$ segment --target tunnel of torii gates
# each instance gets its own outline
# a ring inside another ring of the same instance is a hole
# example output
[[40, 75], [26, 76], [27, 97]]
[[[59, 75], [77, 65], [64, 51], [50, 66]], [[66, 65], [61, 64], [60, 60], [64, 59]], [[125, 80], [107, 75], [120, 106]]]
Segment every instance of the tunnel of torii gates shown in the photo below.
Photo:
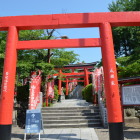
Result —
[[[14, 94], [15, 80], [16, 71], [17, 53], [18, 50], [39, 49], [47, 49], [70, 48], [76, 48], [97, 47], [101, 47], [102, 56], [104, 72], [106, 100], [108, 116], [110, 140], [124, 140], [123, 131], [123, 122], [121, 109], [121, 105], [119, 93], [117, 76], [116, 69], [114, 51], [112, 32], [112, 27], [125, 26], [140, 26], [140, 12], [108, 12], [104, 13], [85, 13], [63, 14], [44, 15], [22, 16], [0, 17], [0, 31], [8, 31], [8, 34], [5, 55], [3, 75], [0, 102], [0, 140], [10, 140], [11, 138], [12, 115]], [[18, 41], [18, 31], [23, 30], [49, 29], [70, 28], [85, 28], [87, 27], [98, 27], [100, 34], [100, 38], [86, 38], [82, 39], [46, 40]]]
[[[53, 76], [58, 76], [62, 75], [65, 80], [63, 80], [63, 81], [59, 79], [58, 82], [58, 87], [59, 95], [61, 95], [61, 92], [62, 82], [65, 82], [66, 84], [66, 95], [68, 95], [68, 83], [70, 82], [74, 82], [74, 80], [68, 78], [74, 78], [76, 82], [84, 82], [84, 86], [88, 85], [89, 83], [89, 74], [91, 74], [93, 73], [89, 71], [92, 69], [93, 69], [96, 64], [97, 63], [90, 63], [92, 64], [85, 65], [81, 64], [77, 64], [65, 66], [62, 68], [56, 68], [54, 69], [58, 71], [58, 73], [57, 74], [53, 74]], [[71, 70], [71, 73], [63, 73], [62, 70], [66, 70], [67, 69]], [[78, 70], [83, 72], [75, 72], [75, 70]], [[81, 78], [85, 80], [78, 80], [78, 78]]]

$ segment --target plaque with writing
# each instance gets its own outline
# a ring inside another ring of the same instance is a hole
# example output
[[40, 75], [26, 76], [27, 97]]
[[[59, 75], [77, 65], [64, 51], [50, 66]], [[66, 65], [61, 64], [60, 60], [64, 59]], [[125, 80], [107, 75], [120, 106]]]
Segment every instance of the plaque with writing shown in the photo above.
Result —
[[122, 95], [123, 105], [140, 105], [140, 85], [133, 85], [131, 86], [126, 86], [122, 87]]

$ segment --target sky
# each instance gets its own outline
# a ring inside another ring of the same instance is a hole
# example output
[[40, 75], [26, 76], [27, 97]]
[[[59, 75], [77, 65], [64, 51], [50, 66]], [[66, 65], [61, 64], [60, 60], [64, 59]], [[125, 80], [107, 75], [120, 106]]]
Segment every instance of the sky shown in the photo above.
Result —
[[[1, 0], [0, 5], [0, 17], [6, 16], [10, 16], [29, 15], [36, 15], [53, 14], [72, 13], [76, 13], [103, 12], [109, 12], [108, 8], [108, 4], [112, 3], [112, 1], [117, 1], [115, 0]], [[57, 29], [57, 31], [54, 35], [58, 37], [66, 35], [69, 38], [99, 38], [99, 29], [97, 28], [76, 28], [72, 29]], [[87, 63], [89, 63], [99, 61], [101, 60], [101, 53], [100, 48], [74, 48], [70, 49], [65, 49], [70, 51], [73, 50], [76, 54], [80, 54], [79, 55], [80, 62], [84, 61]]]

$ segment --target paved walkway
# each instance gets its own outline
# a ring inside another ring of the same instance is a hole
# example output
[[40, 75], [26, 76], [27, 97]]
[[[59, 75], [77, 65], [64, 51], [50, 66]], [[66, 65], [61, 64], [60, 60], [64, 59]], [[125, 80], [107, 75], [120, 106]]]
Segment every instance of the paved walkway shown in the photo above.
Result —
[[[124, 127], [124, 140], [140, 140], [140, 123], [128, 123], [130, 124], [126, 124]], [[95, 129], [95, 131], [99, 139], [100, 140], [109, 140], [109, 134], [108, 129]]]
[[[64, 129], [45, 129], [45, 134], [41, 133], [41, 140], [109, 140], [109, 136], [108, 129], [100, 128], [101, 129], [87, 128], [66, 128]], [[124, 127], [124, 132], [125, 140], [140, 140], [140, 124], [128, 124], [130, 125], [126, 125], [125, 129]], [[53, 106], [56, 107], [74, 107], [90, 106], [92, 105], [88, 103], [83, 100], [79, 100], [76, 99], [72, 100], [64, 100], [60, 103], [57, 103]], [[22, 129], [16, 128], [18, 127], [13, 127], [12, 134], [12, 140], [23, 140], [24, 136], [24, 130]], [[34, 135], [30, 137], [28, 136], [27, 138], [31, 140], [38, 140], [38, 136], [36, 135]]]
[[[81, 128], [83, 129], [79, 128], [68, 128], [64, 129], [47, 129], [45, 130], [45, 134], [41, 135], [41, 140], [98, 140], [98, 138], [93, 128]], [[39, 137], [35, 136], [31, 139], [33, 140], [37, 140], [38, 138]]]
[[[45, 129], [45, 134], [41, 134], [41, 140], [109, 140], [109, 136], [108, 129], [102, 129], [84, 128], [69, 128], [65, 129]], [[124, 140], [140, 140], [140, 125], [138, 124], [131, 124], [131, 127], [129, 124], [124, 130]], [[12, 136], [12, 140], [23, 140], [24, 136], [24, 130], [22, 129], [16, 128], [18, 127], [13, 127]], [[30, 140], [38, 140], [38, 136], [28, 136], [27, 139]], [[97, 133], [98, 139], [96, 136]], [[96, 135], [95, 133], [96, 131]]]
[[[45, 133], [43, 134], [42, 132], [41, 136], [41, 140], [98, 140], [98, 137], [96, 133], [95, 132], [94, 128], [65, 128], [63, 129], [45, 129], [44, 131]], [[60, 102], [53, 105], [53, 107], [79, 107], [92, 106], [92, 104], [85, 102], [87, 101], [75, 99], [71, 99], [69, 100], [63, 100]], [[24, 130], [20, 130], [17, 128], [15, 128], [13, 129], [12, 140], [19, 140], [23, 139]], [[36, 135], [32, 136], [30, 137], [32, 138], [28, 138], [31, 136], [26, 137], [29, 139], [32, 140], [37, 140], [38, 138], [38, 136]]]
[[[42, 131], [41, 135], [41, 140], [99, 140], [95, 132], [94, 128], [67, 128], [63, 129], [45, 129], [44, 131], [44, 135]], [[24, 132], [23, 130], [19, 132], [19, 130], [16, 131], [18, 132], [13, 132], [12, 136], [12, 140], [23, 140], [24, 136], [23, 134]], [[38, 140], [38, 135], [36, 134], [31, 136], [29, 135], [27, 135], [27, 139], [34, 140]]]

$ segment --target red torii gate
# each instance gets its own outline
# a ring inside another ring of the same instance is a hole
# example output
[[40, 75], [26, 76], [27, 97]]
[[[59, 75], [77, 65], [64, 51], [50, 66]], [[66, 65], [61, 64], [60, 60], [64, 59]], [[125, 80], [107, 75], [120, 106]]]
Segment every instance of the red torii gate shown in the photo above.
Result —
[[[68, 80], [67, 78], [78, 78], [78, 74], [79, 76], [81, 75], [85, 75], [81, 77], [85, 79], [84, 80], [85, 86], [89, 84], [89, 82], [88, 75], [91, 74], [93, 74], [87, 70], [89, 69], [93, 69], [97, 62], [94, 62], [94, 63], [78, 64], [73, 64], [65, 66], [62, 68], [56, 67], [55, 70], [59, 70], [59, 73], [52, 75], [55, 76], [62, 75], [67, 77], [63, 77], [66, 78], [66, 93], [68, 94]], [[62, 82], [59, 78], [58, 91], [59, 91], [59, 95], [61, 95], [61, 90]], [[61, 73], [63, 72], [61, 71], [67, 69], [71, 69], [72, 72], [70, 73]], [[83, 72], [77, 72], [77, 73], [73, 71], [77, 70], [78, 69], [85, 71]], [[80, 76], [79, 78], [81, 78]]]
[[[84, 82], [84, 80], [75, 80], [78, 82]], [[73, 82], [73, 80], [69, 80], [68, 82]], [[66, 80], [62, 81], [65, 82], [66, 82]]]
[[[66, 87], [67, 87], [68, 81], [67, 82], [68, 78], [84, 78], [84, 80], [85, 86], [89, 84], [89, 82], [88, 75], [93, 73], [91, 72], [83, 72], [77, 73], [71, 72], [73, 73], [63, 73], [62, 72], [63, 76], [67, 76], [62, 78], [66, 78]], [[58, 87], [59, 91], [59, 96], [61, 93], [61, 89], [60, 91], [61, 87]], [[59, 73], [52, 75], [54, 76], [59, 76], [60, 74], [61, 73], [57, 74]], [[59, 78], [59, 83], [62, 82], [63, 82], [65, 81], [61, 81]], [[61, 84], [57, 85], [60, 86], [61, 86]], [[67, 88], [66, 89], [67, 92]]]
[[[80, 75], [75, 76], [77, 75], [73, 76], [66, 76], [66, 81], [62, 81], [65, 82], [66, 82], [66, 95], [68, 95], [68, 84], [69, 82], [73, 82], [75, 80], [69, 80], [69, 78], [77, 78], [75, 79], [80, 78], [84, 78], [86, 76], [82, 75], [84, 76]], [[85, 80], [76, 80], [76, 82], [85, 82]]]
[[[69, 91], [69, 88], [68, 85], [69, 85], [69, 82], [84, 82], [84, 80], [78, 80], [76, 79], [77, 77], [75, 79], [71, 80], [68, 79], [69, 77], [67, 77], [65, 81], [62, 82], [66, 82], [66, 95], [68, 95], [70, 93], [68, 92]], [[82, 78], [84, 78], [83, 76]], [[76, 80], [75, 79], [76, 79]]]
[[[62, 82], [66, 82], [66, 95], [68, 95], [68, 83], [69, 81], [70, 83], [69, 78], [85, 78], [85, 77], [84, 73], [79, 73], [81, 74], [77, 73], [64, 73], [62, 74], [67, 77], [63, 77], [67, 80], [64, 81], [63, 79], [63, 81], [59, 79], [58, 84], [58, 94], [61, 95]], [[76, 80], [79, 81], [85, 82], [85, 80]], [[52, 76], [57, 76], [60, 74], [55, 74]], [[71, 82], [73, 81], [72, 79]], [[67, 76], [67, 74], [68, 74], [68, 75]], [[76, 76], [76, 74], [77, 74], [77, 75]]]
[[[66, 76], [67, 77], [63, 77], [67, 79], [64, 81], [65, 80], [62, 81], [60, 78], [58, 81], [58, 94], [61, 95], [62, 93], [61, 89], [62, 87], [62, 82], [67, 82], [66, 83], [66, 95], [68, 95], [68, 82], [70, 82], [68, 79], [71, 78], [85, 78], [85, 76], [83, 75], [78, 75], [80, 74], [76, 75], [76, 73], [72, 73], [75, 75], [70, 75], [70, 73], [64, 73], [62, 74]], [[48, 92], [46, 92], [46, 105], [47, 107], [49, 102], [48, 101]], [[85, 80], [77, 80], [77, 82], [80, 81], [78, 82], [82, 81], [80, 82], [85, 82]], [[56, 73], [58, 74], [53, 74], [53, 76], [57, 76], [61, 74]], [[61, 73], [61, 69], [59, 72]], [[71, 80], [72, 83], [73, 80]], [[83, 74], [83, 73], [82, 72], [82, 74]], [[67, 74], [69, 75], [66, 75]]]
[[[84, 77], [83, 76], [82, 79], [83, 77], [85, 81], [84, 80], [85, 86], [89, 84], [89, 82], [88, 75], [91, 74], [93, 74], [87, 70], [89, 69], [93, 69], [94, 67], [97, 63], [98, 62], [94, 62], [92, 63], [78, 64], [73, 64], [64, 66], [63, 68], [55, 67], [55, 70], [59, 70], [59, 73], [52, 75], [54, 76], [63, 75], [68, 77], [66, 78], [74, 78], [78, 76], [79, 75], [84, 75]], [[62, 82], [59, 78], [58, 91], [59, 89], [59, 95], [61, 94], [61, 90]], [[71, 69], [71, 73], [61, 73], [63, 72], [61, 71], [66, 69]], [[83, 72], [73, 72], [78, 69], [85, 71]], [[68, 93], [68, 88], [67, 90], [68, 84], [67, 86], [68, 82], [66, 79], [66, 90]], [[82, 77], [79, 77], [80, 79]], [[70, 77], [71, 76], [73, 77]]]
[[[13, 107], [14, 90], [15, 82], [16, 67], [17, 55], [17, 50], [32, 49], [43, 49], [64, 48], [72, 48], [95, 47], [101, 47], [105, 79], [105, 89], [107, 106], [109, 127], [110, 136], [110, 140], [124, 140], [123, 131], [123, 122], [122, 118], [120, 98], [119, 94], [117, 77], [116, 70], [116, 66], [115, 61], [113, 44], [112, 31], [111, 27], [120, 26], [140, 26], [140, 12], [108, 12], [104, 13], [88, 13], [66, 14], [43, 15], [25, 16], [0, 17], [0, 31], [8, 31], [5, 60], [4, 63], [4, 67], [2, 83], [2, 87], [0, 101], [0, 140], [10, 140], [11, 138], [12, 115]], [[55, 40], [45, 40], [23, 41], [18, 41], [18, 30], [46, 29], [67, 28], [83, 28], [85, 27], [99, 27], [100, 31], [100, 38], [75, 39]]]

